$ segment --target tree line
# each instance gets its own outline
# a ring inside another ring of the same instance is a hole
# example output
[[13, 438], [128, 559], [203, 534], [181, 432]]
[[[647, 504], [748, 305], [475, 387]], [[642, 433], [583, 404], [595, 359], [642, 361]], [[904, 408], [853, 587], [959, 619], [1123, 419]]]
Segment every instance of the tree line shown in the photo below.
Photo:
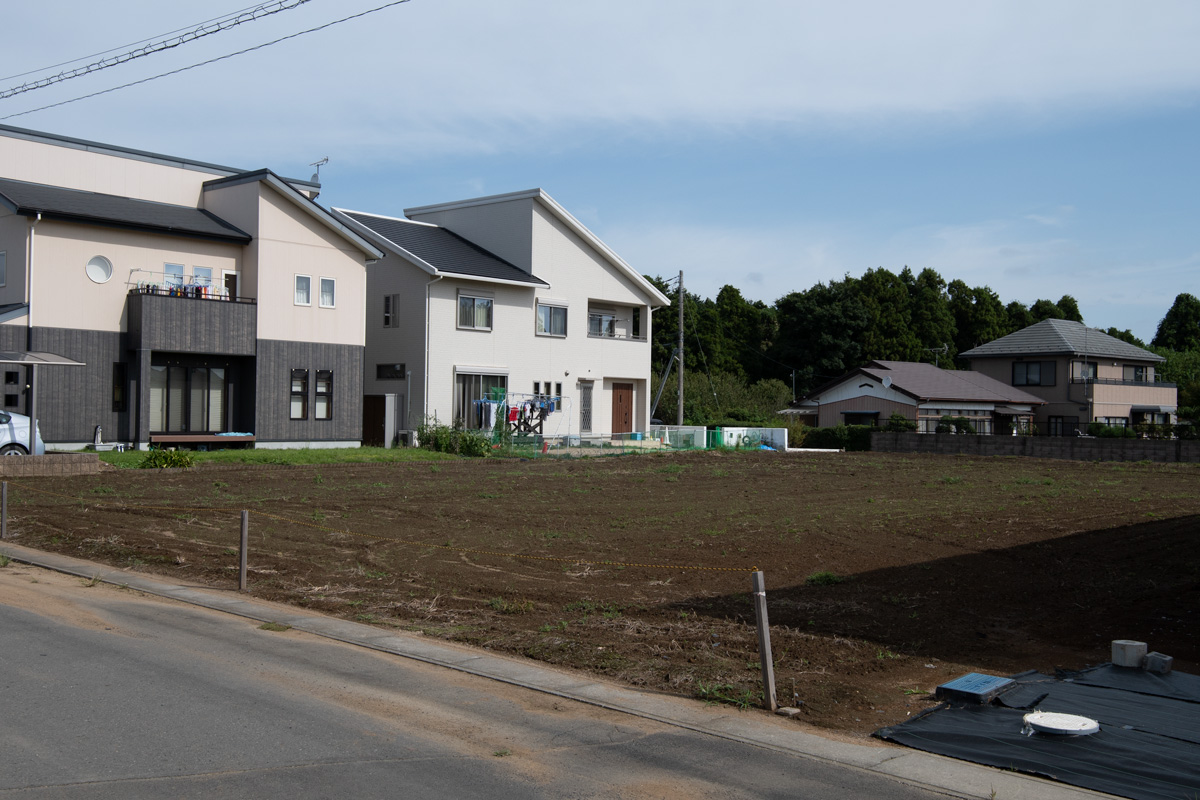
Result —
[[[1046, 319], [1084, 321], [1076, 298], [1039, 299], [1028, 305], [1016, 300], [1005, 303], [990, 286], [972, 287], [961, 280], [946, 281], [930, 267], [915, 273], [907, 266], [898, 274], [882, 268], [787, 294], [771, 305], [745, 299], [738, 288], [726, 284], [714, 300], [684, 293], [685, 422], [689, 424], [777, 424], [776, 412], [823, 384], [873, 360], [924, 361], [950, 370], [968, 366], [958, 354]], [[1163, 355], [1168, 361], [1159, 368], [1160, 379], [1180, 384], [1180, 406], [1200, 406], [1200, 299], [1181, 293], [1163, 318], [1151, 343], [1142, 342], [1130, 330], [1106, 329], [1107, 334]], [[653, 388], [655, 392], [678, 341], [678, 287], [661, 277], [646, 277], [670, 298], [672, 311], [663, 309], [654, 315], [652, 350]], [[671, 423], [676, 420], [675, 382], [672, 377], [653, 416]]]

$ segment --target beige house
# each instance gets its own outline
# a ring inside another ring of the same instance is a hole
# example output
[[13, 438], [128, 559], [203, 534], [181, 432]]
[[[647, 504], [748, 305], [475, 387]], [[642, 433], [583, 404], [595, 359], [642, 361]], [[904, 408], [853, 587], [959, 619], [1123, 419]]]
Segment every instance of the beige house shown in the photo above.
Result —
[[518, 415], [509, 425], [513, 430], [553, 438], [602, 438], [649, 428], [651, 311], [670, 302], [666, 297], [540, 188], [527, 191], [404, 210], [405, 219], [335, 208], [336, 217], [386, 252], [386, 257], [368, 268], [365, 390], [369, 398], [394, 397], [393, 406], [381, 405], [385, 429], [411, 429], [429, 418], [471, 429], [492, 429], [498, 414]]
[[[280, 177], [269, 170], [245, 171], [192, 160], [0, 125], [0, 351], [53, 353], [87, 364], [80, 368], [48, 367], [38, 370], [37, 412], [43, 436], [53, 448], [78, 448], [95, 441], [98, 427], [105, 442], [215, 446], [251, 442], [259, 447], [356, 445], [361, 438], [366, 266], [383, 253], [314, 202], [319, 185]], [[27, 409], [29, 376], [20, 367], [4, 366], [2, 408], [20, 413]]]
[[943, 417], [966, 419], [978, 434], [1005, 434], [1027, 429], [1042, 401], [1038, 397], [977, 372], [944, 370], [930, 364], [881, 360], [871, 362], [815, 390], [794, 407], [782, 413], [816, 427], [829, 427], [841, 424], [860, 424], [881, 427], [896, 413], [915, 423], [919, 433], [934, 433]]
[[1158, 355], [1076, 322], [1051, 318], [960, 354], [970, 360], [971, 369], [1040, 397], [1046, 403], [1038, 408], [1035, 418], [1039, 431], [1051, 435], [1085, 433], [1090, 422], [1122, 427], [1142, 423], [1173, 423], [1177, 404], [1177, 386], [1157, 380], [1156, 367], [1165, 360]]

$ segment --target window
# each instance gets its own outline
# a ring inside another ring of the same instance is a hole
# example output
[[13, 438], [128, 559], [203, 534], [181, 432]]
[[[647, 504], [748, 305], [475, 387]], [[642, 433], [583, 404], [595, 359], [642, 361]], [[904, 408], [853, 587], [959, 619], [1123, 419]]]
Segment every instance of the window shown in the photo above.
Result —
[[562, 397], [562, 386], [561, 382], [555, 384], [555, 390], [554, 395], [557, 399]]
[[1054, 361], [1046, 361], [1042, 362], [1014, 362], [1012, 386], [1054, 386], [1056, 369]]
[[1125, 365], [1123, 368], [1123, 377], [1125, 381], [1146, 382], [1150, 380], [1147, 366]]
[[0, 251], [0, 286], [6, 286], [7, 280], [6, 251]]
[[112, 374], [112, 412], [125, 412], [127, 409], [127, 365], [122, 362], [114, 362]]
[[308, 369], [293, 369], [291, 373], [290, 388], [290, 420], [306, 420], [308, 416]]
[[455, 375], [454, 422], [462, 424], [466, 429], [477, 430], [490, 427], [487, 423], [489, 409], [484, 406], [489, 400], [493, 403], [502, 402], [507, 395], [507, 377], [502, 375], [474, 374], [460, 373]]
[[563, 337], [567, 336], [567, 307], [544, 305], [540, 303], [537, 306], [537, 334], [542, 335]]
[[311, 306], [311, 277], [306, 275], [302, 275], [296, 274], [295, 280], [294, 304], [301, 306]]
[[398, 306], [399, 294], [392, 294], [383, 296], [384, 305], [383, 310], [383, 326], [390, 328], [398, 327], [399, 323], [398, 318]]
[[335, 279], [322, 277], [320, 280], [320, 307], [325, 308], [335, 308]]
[[397, 364], [376, 364], [376, 380], [406, 380], [406, 364], [401, 363]]
[[210, 287], [212, 284], [212, 268], [208, 267], [202, 267], [198, 266], [193, 268], [193, 284], [197, 286]]
[[6, 370], [4, 380], [5, 391], [4, 400], [4, 406], [14, 408], [19, 405], [20, 381], [20, 372], [15, 370]]
[[333, 373], [329, 370], [317, 370], [315, 384], [314, 419], [321, 420], [332, 420], [333, 384]]
[[164, 285], [167, 287], [179, 287], [183, 286], [184, 280], [184, 266], [181, 264], [174, 264], [168, 263], [164, 265]]
[[458, 299], [459, 304], [458, 321], [458, 328], [464, 328], [491, 331], [493, 319], [493, 300], [490, 298], [465, 295], [460, 295]]
[[100, 284], [106, 283], [111, 277], [113, 272], [113, 265], [108, 259], [102, 256], [94, 256], [87, 264], [85, 268], [85, 272], [88, 278], [94, 282]]
[[1073, 362], [1072, 367], [1074, 378], [1082, 380], [1095, 380], [1097, 376], [1097, 362]]
[[[150, 432], [218, 432], [225, 430], [225, 402], [227, 395], [226, 369], [222, 368], [174, 365], [152, 365], [150, 379]], [[126, 366], [114, 364], [114, 407], [117, 393], [116, 379], [117, 368]], [[121, 383], [122, 394], [126, 394], [126, 385]]]

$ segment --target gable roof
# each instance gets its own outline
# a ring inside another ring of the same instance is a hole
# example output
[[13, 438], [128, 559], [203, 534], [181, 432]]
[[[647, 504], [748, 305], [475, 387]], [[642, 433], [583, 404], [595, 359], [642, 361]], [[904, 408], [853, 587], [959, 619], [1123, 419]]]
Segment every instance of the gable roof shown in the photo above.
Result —
[[442, 227], [425, 223], [335, 208], [334, 212], [338, 217], [371, 234], [386, 247], [432, 275], [452, 276], [472, 280], [540, 287], [549, 286], [546, 282], [450, 231]]
[[253, 240], [250, 235], [206, 210], [118, 196], [0, 178], [0, 204], [23, 216], [41, 215], [45, 218], [151, 232], [163, 234], [246, 244]]
[[670, 305], [670, 300], [649, 281], [627, 263], [585, 226], [541, 188], [473, 199], [404, 209], [406, 216], [413, 216], [475, 206], [479, 206], [524, 199], [533, 199], [547, 209], [570, 230], [577, 235], [660, 306]]
[[352, 244], [371, 259], [383, 258], [383, 253], [356, 232], [345, 225], [329, 211], [307, 195], [295, 188], [290, 181], [285, 180], [270, 170], [265, 168], [259, 170], [244, 172], [222, 178], [207, 181], [202, 184], [204, 191], [208, 191], [251, 182], [261, 182], [272, 188], [279, 194], [320, 223]]
[[865, 376], [882, 385], [885, 378], [890, 379], [891, 388], [920, 402], [947, 401], [1010, 403], [1025, 405], [1042, 405], [1046, 401], [1029, 393], [977, 372], [956, 370], [944, 370], [926, 363], [891, 361], [874, 361], [814, 391], [809, 397], [815, 397], [856, 377]]
[[1078, 322], [1058, 319], [1048, 319], [962, 353], [959, 357], [972, 358], [1036, 355], [1092, 356], [1143, 361], [1162, 362], [1164, 358], [1154, 353], [1121, 340]]

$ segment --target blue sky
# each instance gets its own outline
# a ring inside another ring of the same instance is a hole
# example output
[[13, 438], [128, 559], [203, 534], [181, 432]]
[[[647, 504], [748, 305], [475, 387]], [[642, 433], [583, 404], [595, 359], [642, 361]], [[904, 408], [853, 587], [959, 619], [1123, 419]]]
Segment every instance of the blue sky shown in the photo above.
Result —
[[[541, 186], [643, 273], [671, 276], [683, 269], [690, 290], [711, 297], [727, 282], [768, 304], [784, 294], [871, 268], [933, 267], [945, 278], [992, 286], [1005, 302], [1075, 295], [1089, 324], [1128, 328], [1147, 340], [1179, 291], [1199, 294], [1200, 58], [1200, 5], [1190, 2], [895, 2], [822, 3], [803, 0], [553, 2], [549, 0], [416, 0], [246, 55], [113, 93], [29, 114], [21, 112], [192, 64], [382, 5], [387, 0], [312, 0], [293, 10], [80, 79], [0, 101], [9, 124], [304, 178], [325, 155], [323, 203], [399, 216], [404, 208]], [[7, 76], [132, 43], [245, 7], [208, 3], [203, 12], [150, 0], [47, 0], [5, 12], [18, 36], [0, 55], [0, 74]]]

